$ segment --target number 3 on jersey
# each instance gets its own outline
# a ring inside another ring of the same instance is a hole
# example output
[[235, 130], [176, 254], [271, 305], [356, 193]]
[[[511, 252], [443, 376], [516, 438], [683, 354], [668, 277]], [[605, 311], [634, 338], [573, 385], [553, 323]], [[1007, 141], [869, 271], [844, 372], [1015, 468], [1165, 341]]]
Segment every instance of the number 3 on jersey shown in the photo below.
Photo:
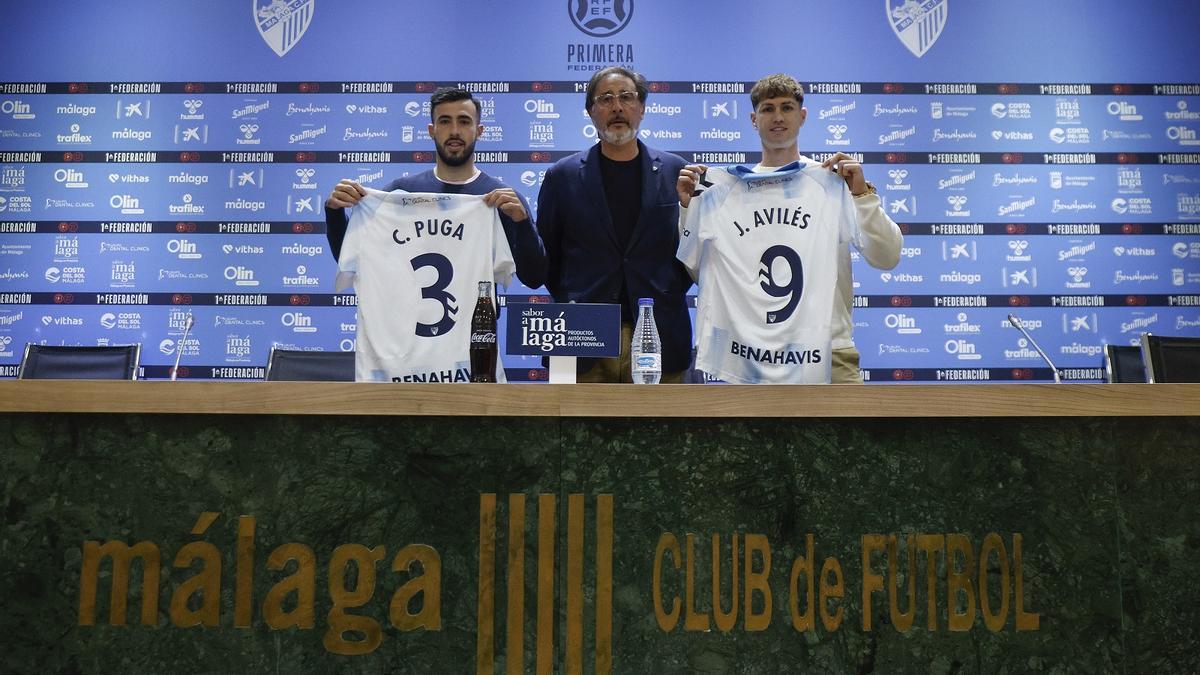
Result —
[[[783, 307], [766, 312], [766, 321], [768, 325], [781, 323], [790, 318], [800, 302], [803, 289], [803, 265], [799, 256], [792, 248], [782, 245], [774, 245], [766, 250], [761, 257], [759, 276], [763, 278], [759, 286], [770, 296], [776, 298], [788, 298]], [[790, 280], [784, 285], [777, 284], [772, 271], [774, 262], [781, 257], [788, 265]]]
[[417, 321], [415, 333], [419, 337], [432, 337], [449, 332], [455, 324], [454, 316], [458, 310], [455, 297], [445, 290], [453, 280], [453, 267], [451, 261], [443, 255], [431, 252], [414, 257], [411, 262], [414, 272], [424, 267], [431, 267], [437, 272], [437, 277], [431, 285], [421, 289], [421, 298], [439, 301], [443, 311], [441, 319], [436, 324], [427, 324]]

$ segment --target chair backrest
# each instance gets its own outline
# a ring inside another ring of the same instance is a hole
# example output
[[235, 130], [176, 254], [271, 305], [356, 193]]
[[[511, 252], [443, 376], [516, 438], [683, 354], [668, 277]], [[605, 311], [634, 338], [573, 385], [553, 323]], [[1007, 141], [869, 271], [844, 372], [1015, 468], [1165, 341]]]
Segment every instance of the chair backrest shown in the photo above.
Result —
[[18, 379], [94, 379], [137, 380], [141, 344], [113, 346], [58, 346], [27, 343], [18, 373]]
[[1141, 348], [1149, 381], [1153, 383], [1200, 383], [1200, 337], [1160, 336], [1143, 333]]
[[272, 348], [268, 361], [265, 379], [269, 381], [355, 381], [355, 352], [311, 351], [288, 350]]
[[1108, 344], [1105, 351], [1105, 370], [1108, 382], [1115, 383], [1145, 383], [1147, 379], [1140, 346], [1126, 346]]

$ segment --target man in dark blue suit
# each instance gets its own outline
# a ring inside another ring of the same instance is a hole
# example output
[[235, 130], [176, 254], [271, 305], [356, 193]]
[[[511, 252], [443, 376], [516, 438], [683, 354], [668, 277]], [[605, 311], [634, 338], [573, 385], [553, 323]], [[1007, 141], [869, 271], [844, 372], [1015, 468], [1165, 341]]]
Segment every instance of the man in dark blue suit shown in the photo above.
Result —
[[638, 140], [638, 128], [643, 117], [648, 90], [645, 77], [624, 67], [611, 67], [597, 72], [587, 85], [585, 107], [597, 131], [599, 144], [557, 162], [546, 174], [538, 199], [537, 227], [545, 246], [548, 263], [546, 285], [557, 302], [620, 303], [623, 327], [621, 357], [613, 359], [579, 359], [579, 382], [631, 382], [629, 350], [639, 297], [653, 298], [655, 319], [662, 342], [663, 382], [680, 382], [690, 362], [692, 331], [685, 295], [693, 281], [675, 255], [678, 244], [676, 180], [685, 160], [675, 155], [649, 148]]

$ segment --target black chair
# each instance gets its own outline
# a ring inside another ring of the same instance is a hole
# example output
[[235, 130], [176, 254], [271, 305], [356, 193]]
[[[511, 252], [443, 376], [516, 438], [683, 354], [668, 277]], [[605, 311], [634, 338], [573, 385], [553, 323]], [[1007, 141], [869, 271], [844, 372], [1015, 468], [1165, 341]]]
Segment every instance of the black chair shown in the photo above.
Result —
[[1125, 346], [1108, 344], [1105, 351], [1105, 370], [1107, 381], [1111, 383], [1145, 383], [1147, 378], [1141, 350], [1139, 346]]
[[351, 382], [355, 380], [355, 352], [345, 352], [286, 350], [272, 347], [268, 361], [265, 379], [269, 381], [347, 381]]
[[18, 379], [84, 379], [137, 380], [141, 344], [113, 346], [56, 346], [27, 343], [18, 372]]
[[1160, 336], [1144, 333], [1142, 337], [1141, 348], [1142, 358], [1146, 365], [1148, 381], [1152, 383], [1200, 383], [1200, 337]]

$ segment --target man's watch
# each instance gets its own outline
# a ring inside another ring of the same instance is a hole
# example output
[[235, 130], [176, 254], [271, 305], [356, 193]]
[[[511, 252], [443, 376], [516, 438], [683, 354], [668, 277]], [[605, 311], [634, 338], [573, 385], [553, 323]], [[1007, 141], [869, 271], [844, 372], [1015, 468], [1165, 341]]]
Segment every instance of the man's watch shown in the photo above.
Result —
[[876, 187], [870, 181], [866, 181], [867, 189], [860, 193], [851, 195], [855, 198], [870, 194], [877, 194]]

